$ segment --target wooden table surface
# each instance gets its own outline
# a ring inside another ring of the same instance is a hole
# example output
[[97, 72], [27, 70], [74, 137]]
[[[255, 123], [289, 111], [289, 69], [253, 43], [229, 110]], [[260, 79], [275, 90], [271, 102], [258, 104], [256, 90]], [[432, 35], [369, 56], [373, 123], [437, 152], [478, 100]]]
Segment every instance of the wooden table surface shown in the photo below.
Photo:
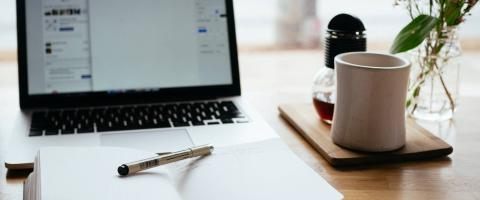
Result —
[[[332, 167], [284, 121], [280, 118], [276, 106], [283, 103], [293, 103], [310, 102], [310, 93], [313, 75], [323, 62], [323, 53], [319, 51], [280, 51], [278, 52], [241, 52], [240, 59], [243, 95], [263, 116], [295, 153], [312, 168], [342, 193], [348, 199], [480, 199], [480, 147], [480, 82], [480, 66], [476, 66], [480, 59], [480, 52], [467, 52], [464, 56], [464, 64], [462, 68], [461, 103], [454, 120], [440, 123], [423, 122], [422, 125], [451, 144], [454, 148], [454, 153], [447, 158], [417, 162], [384, 164], [336, 169]], [[18, 112], [18, 92], [16, 62], [2, 61], [0, 65], [0, 161], [3, 166], [3, 159], [6, 154], [6, 145], [11, 134], [11, 128], [12, 120], [9, 113]], [[0, 170], [0, 199], [5, 200], [22, 199], [22, 182], [29, 172], [9, 172], [2, 166]]]

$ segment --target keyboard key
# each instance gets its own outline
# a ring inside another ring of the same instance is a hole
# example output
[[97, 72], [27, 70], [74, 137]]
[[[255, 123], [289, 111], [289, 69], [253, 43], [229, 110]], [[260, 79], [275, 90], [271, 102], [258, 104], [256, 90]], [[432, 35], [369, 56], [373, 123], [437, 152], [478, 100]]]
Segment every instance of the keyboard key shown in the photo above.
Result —
[[206, 124], [202, 121], [193, 121], [191, 122], [193, 126], [203, 126]]
[[59, 130], [46, 130], [45, 133], [45, 135], [49, 136], [54, 135], [58, 135], [59, 134]]
[[191, 125], [187, 122], [173, 122], [173, 126], [176, 127], [186, 127]]
[[46, 112], [42, 112], [44, 111], [40, 112], [34, 112], [32, 115], [32, 122], [31, 126], [34, 127], [45, 127], [45, 126], [47, 122], [47, 117]]
[[36, 129], [32, 128], [31, 130], [30, 128], [29, 136], [42, 136], [43, 134], [43, 130], [39, 129]]
[[104, 126], [98, 126], [97, 128], [97, 132], [102, 132], [115, 131], [116, 129], [112, 127]]
[[226, 119], [221, 119], [222, 123], [225, 124], [230, 124], [235, 122], [233, 120], [229, 118], [224, 118]]
[[171, 126], [169, 122], [167, 121], [158, 121], [154, 120], [154, 124], [153, 127], [156, 128], [171, 128]]
[[43, 130], [47, 128], [48, 122], [44, 121], [42, 122], [38, 122], [39, 121], [35, 122], [32, 122], [31, 126], [29, 126], [33, 129], [41, 129]]
[[220, 122], [214, 121], [210, 121], [212, 122], [207, 122], [207, 125], [216, 125], [220, 124]]
[[94, 133], [94, 128], [92, 127], [85, 127], [81, 128], [77, 128], [76, 130], [78, 134], [89, 133]]
[[74, 134], [74, 129], [70, 129], [66, 130], [61, 130], [61, 134], [64, 135]]

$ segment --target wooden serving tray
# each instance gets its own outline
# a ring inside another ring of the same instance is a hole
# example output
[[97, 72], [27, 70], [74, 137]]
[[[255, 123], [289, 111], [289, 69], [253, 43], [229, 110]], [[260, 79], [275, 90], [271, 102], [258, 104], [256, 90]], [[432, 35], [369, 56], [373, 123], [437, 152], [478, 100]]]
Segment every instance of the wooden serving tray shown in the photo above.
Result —
[[333, 143], [330, 134], [330, 126], [321, 122], [312, 104], [296, 104], [280, 105], [278, 108], [282, 117], [292, 125], [332, 166], [342, 166], [368, 164], [374, 163], [391, 162], [413, 160], [420, 160], [438, 157], [446, 156], [453, 152], [452, 147], [441, 139], [435, 136], [411, 119], [407, 119], [407, 132], [406, 145], [401, 149], [394, 151], [382, 153], [370, 153], [355, 151], [343, 148]]

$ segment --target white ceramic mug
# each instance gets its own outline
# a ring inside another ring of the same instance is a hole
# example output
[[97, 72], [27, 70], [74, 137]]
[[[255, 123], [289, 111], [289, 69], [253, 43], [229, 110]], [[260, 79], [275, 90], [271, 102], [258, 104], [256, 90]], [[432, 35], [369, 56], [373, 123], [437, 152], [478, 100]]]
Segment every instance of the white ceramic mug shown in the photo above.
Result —
[[354, 52], [341, 54], [335, 57], [335, 67], [337, 78], [337, 99], [335, 105], [332, 129], [332, 138], [335, 143], [339, 145], [350, 149], [371, 152], [380, 152], [396, 150], [404, 146], [406, 141], [405, 106], [409, 75], [411, 64], [406, 60], [392, 55], [362, 52]]

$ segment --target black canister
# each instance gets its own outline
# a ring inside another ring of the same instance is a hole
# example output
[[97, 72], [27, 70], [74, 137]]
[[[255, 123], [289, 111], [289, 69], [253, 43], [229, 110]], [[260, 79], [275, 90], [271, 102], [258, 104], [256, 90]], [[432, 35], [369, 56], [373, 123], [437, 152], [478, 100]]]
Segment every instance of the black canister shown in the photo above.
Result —
[[362, 51], [366, 51], [366, 39], [365, 28], [361, 20], [354, 16], [347, 14], [340, 14], [332, 18], [328, 25], [327, 34], [325, 40], [325, 66], [334, 69], [334, 58], [339, 54], [349, 52]]

